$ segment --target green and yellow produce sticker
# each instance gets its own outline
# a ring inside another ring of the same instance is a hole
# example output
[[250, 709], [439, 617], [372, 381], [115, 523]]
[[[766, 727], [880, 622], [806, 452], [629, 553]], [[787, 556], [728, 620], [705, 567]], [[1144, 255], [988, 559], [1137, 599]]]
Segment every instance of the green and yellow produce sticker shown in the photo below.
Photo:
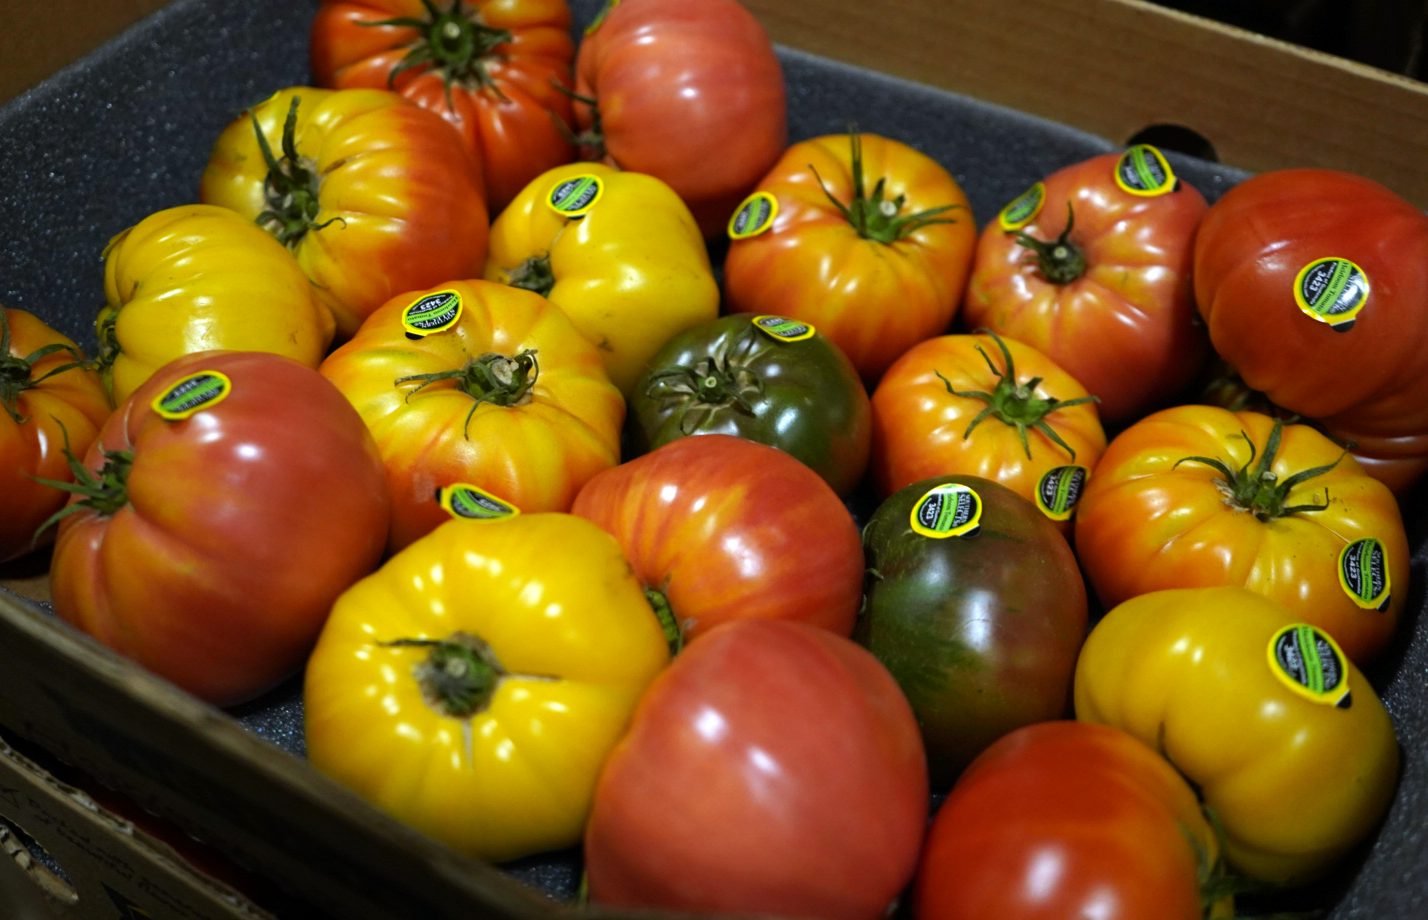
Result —
[[546, 204], [559, 215], [569, 218], [577, 218], [585, 216], [596, 205], [603, 193], [603, 182], [598, 176], [586, 174], [562, 180], [556, 183], [547, 194]]
[[778, 201], [770, 192], [759, 191], [752, 194], [741, 203], [728, 222], [727, 233], [731, 240], [742, 240], [764, 233], [770, 229], [778, 212]]
[[1338, 557], [1338, 575], [1341, 586], [1347, 595], [1361, 608], [1383, 611], [1388, 607], [1392, 588], [1386, 551], [1382, 543], [1374, 538], [1364, 538], [1346, 545]]
[[762, 315], [753, 317], [752, 324], [761, 331], [780, 342], [795, 342], [805, 340], [813, 337], [816, 331], [815, 327], [810, 324], [797, 320], [775, 315]]
[[1334, 257], [1316, 259], [1301, 269], [1295, 280], [1293, 296], [1300, 310], [1313, 319], [1326, 323], [1335, 331], [1346, 332], [1355, 324], [1358, 315], [1366, 303], [1370, 292], [1369, 280], [1361, 268], [1350, 260]]
[[407, 306], [402, 313], [402, 326], [408, 338], [417, 339], [452, 328], [459, 322], [462, 311], [462, 300], [460, 294], [453, 290], [444, 290], [422, 296]]
[[1347, 660], [1335, 641], [1327, 633], [1307, 624], [1296, 624], [1278, 630], [1268, 646], [1268, 664], [1277, 678], [1296, 694], [1316, 703], [1346, 708], [1351, 705]]
[[185, 419], [204, 409], [209, 408], [220, 402], [230, 394], [232, 387], [231, 379], [219, 371], [205, 370], [188, 375], [157, 396], [151, 403], [153, 410], [161, 417], [171, 421]]
[[1137, 196], [1157, 196], [1174, 191], [1178, 180], [1167, 160], [1158, 149], [1150, 145], [1134, 145], [1126, 150], [1117, 163], [1114, 174], [1116, 183], [1122, 190]]
[[1009, 232], [1022, 229], [1038, 216], [1044, 206], [1046, 191], [1044, 183], [1038, 181], [1029, 189], [1006, 205], [998, 215], [998, 221], [1003, 231]]
[[474, 520], [497, 520], [517, 516], [520, 512], [515, 506], [498, 498], [485, 490], [471, 484], [457, 483], [438, 490], [437, 499], [441, 507], [454, 518]]
[[1068, 465], [1054, 468], [1046, 472], [1039, 481], [1036, 493], [1036, 504], [1045, 515], [1055, 521], [1065, 521], [1070, 519], [1084, 489], [1089, 473], [1086, 468], [1078, 465]]
[[911, 527], [914, 532], [935, 539], [955, 537], [969, 538], [975, 536], [979, 530], [982, 511], [982, 503], [977, 493], [968, 486], [952, 483], [939, 485], [928, 491], [913, 507], [910, 518]]

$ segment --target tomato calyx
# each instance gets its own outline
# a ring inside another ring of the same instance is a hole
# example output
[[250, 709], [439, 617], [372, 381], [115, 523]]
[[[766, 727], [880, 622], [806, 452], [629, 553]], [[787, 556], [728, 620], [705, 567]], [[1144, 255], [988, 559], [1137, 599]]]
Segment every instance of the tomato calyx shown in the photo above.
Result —
[[1334, 469], [1349, 451], [1345, 449], [1333, 463], [1299, 471], [1281, 480], [1271, 468], [1282, 439], [1283, 419], [1275, 418], [1263, 452], [1259, 452], [1247, 433], [1240, 431], [1250, 448], [1250, 456], [1238, 470], [1232, 469], [1221, 459], [1196, 456], [1182, 458], [1175, 463], [1175, 468], [1184, 463], [1197, 463], [1209, 466], [1221, 474], [1214, 482], [1225, 497], [1225, 503], [1234, 509], [1251, 513], [1262, 523], [1299, 513], [1322, 511], [1329, 507], [1329, 498], [1326, 490], [1323, 504], [1287, 505], [1289, 492], [1301, 483]]
[[401, 639], [380, 643], [387, 647], [413, 647], [431, 649], [428, 655], [414, 670], [425, 701], [441, 714], [457, 718], [467, 718], [487, 709], [501, 679], [507, 675], [490, 646], [477, 636], [458, 631], [445, 640]]
[[67, 516], [88, 510], [102, 517], [111, 516], [128, 504], [127, 482], [134, 460], [133, 451], [102, 449], [103, 464], [97, 473], [91, 471], [72, 453], [66, 427], [60, 422], [60, 427], [64, 439], [63, 452], [75, 481], [67, 482], [35, 477], [35, 481], [83, 497], [71, 501], [43, 522], [36, 530], [32, 542], [37, 545], [39, 538], [48, 528]]
[[535, 349], [525, 349], [512, 357], [496, 353], [487, 353], [472, 359], [460, 368], [435, 373], [404, 376], [394, 381], [395, 387], [420, 380], [420, 384], [407, 393], [407, 400], [428, 386], [442, 380], [455, 380], [457, 388], [473, 398], [473, 404], [465, 419], [463, 434], [469, 441], [469, 423], [477, 408], [484, 403], [505, 407], [511, 407], [531, 401], [531, 393], [540, 372]]
[[506, 285], [535, 292], [547, 298], [556, 284], [548, 253], [542, 255], [532, 256], [506, 274]]
[[955, 390], [947, 378], [934, 369], [949, 393], [959, 397], [983, 400], [987, 404], [970, 422], [962, 437], [969, 438], [976, 427], [989, 416], [1017, 429], [1028, 460], [1032, 457], [1026, 430], [1031, 429], [1039, 431], [1075, 459], [1075, 452], [1046, 421], [1046, 416], [1060, 409], [1100, 400], [1095, 395], [1063, 400], [1053, 397], [1037, 397], [1035, 391], [1043, 378], [1035, 377], [1023, 382], [1017, 380], [1013, 359], [1004, 342], [996, 333], [981, 328], [980, 333], [988, 335], [996, 342], [1002, 354], [1005, 370], [998, 369], [981, 345], [974, 346], [998, 380], [992, 392]]
[[431, 68], [443, 77], [448, 108], [452, 108], [451, 89], [453, 83], [470, 90], [490, 88], [501, 101], [507, 101], [488, 70], [490, 61], [505, 57], [494, 52], [514, 39], [510, 30], [493, 28], [482, 23], [478, 9], [468, 10], [463, 0], [454, 0], [448, 9], [441, 10], [433, 0], [421, 0], [426, 12], [424, 17], [400, 17], [360, 23], [369, 27], [383, 26], [416, 29], [417, 37], [406, 45], [409, 50], [388, 74], [388, 88], [394, 87], [396, 79], [403, 72], [417, 68]]
[[593, 161], [605, 160], [608, 154], [598, 102], [597, 98], [577, 93], [557, 81], [552, 81], [552, 86], [575, 102], [584, 105], [589, 109], [590, 125], [585, 131], [577, 134], [561, 119], [552, 112], [551, 116], [562, 135], [568, 142], [579, 149], [582, 160]]
[[681, 433], [687, 435], [698, 429], [716, 409], [730, 405], [737, 411], [751, 416], [755, 414], [754, 401], [762, 398], [764, 391], [762, 379], [744, 363], [756, 342], [752, 331], [690, 365], [673, 365], [651, 374], [645, 393], [652, 400], [680, 400], [688, 405], [680, 420]]
[[295, 96], [291, 101], [285, 120], [281, 140], [282, 158], [276, 157], [252, 110], [248, 111], [260, 150], [269, 171], [264, 183], [264, 196], [268, 208], [258, 214], [254, 221], [286, 246], [293, 247], [311, 230], [319, 230], [335, 222], [346, 222], [339, 217], [319, 223], [316, 219], [320, 211], [319, 192], [320, 180], [315, 168], [315, 161], [302, 157], [296, 149], [295, 136], [299, 98]]
[[672, 655], [678, 655], [684, 644], [684, 633], [677, 620], [664, 590], [646, 587], [644, 591], [647, 600], [654, 611], [659, 622]]
[[1021, 229], [1006, 231], [1021, 245], [1032, 251], [1037, 259], [1039, 272], [1049, 282], [1058, 285], [1071, 283], [1084, 275], [1087, 267], [1084, 251], [1069, 238], [1074, 224], [1074, 211], [1071, 203], [1067, 201], [1068, 216], [1066, 226], [1054, 241], [1043, 241], [1031, 236]]
[[814, 166], [809, 166], [825, 195], [855, 230], [861, 238], [889, 244], [895, 243], [918, 230], [931, 225], [956, 223], [956, 219], [937, 216], [963, 206], [956, 204], [939, 206], [908, 214], [901, 213], [906, 201], [905, 193], [891, 199], [886, 198], [886, 177], [880, 177], [869, 194], [866, 189], [861, 142], [861, 137], [855, 126], [849, 126], [853, 193], [851, 201], [846, 205], [834, 196]]
[[[38, 385], [45, 379], [75, 368], [87, 366], [83, 357], [74, 347], [61, 343], [52, 343], [44, 346], [23, 357], [11, 354], [10, 349], [12, 338], [8, 318], [4, 310], [0, 308], [0, 404], [17, 425], [26, 423], [30, 418], [19, 414], [18, 400], [21, 393]], [[33, 365], [49, 355], [62, 351], [70, 354], [75, 360], [56, 367], [37, 378], [33, 377]]]

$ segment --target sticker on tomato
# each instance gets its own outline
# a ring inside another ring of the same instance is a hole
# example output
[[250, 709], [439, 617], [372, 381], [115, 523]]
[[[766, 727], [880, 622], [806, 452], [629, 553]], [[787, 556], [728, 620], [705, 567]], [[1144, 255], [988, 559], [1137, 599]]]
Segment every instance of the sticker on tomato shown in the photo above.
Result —
[[207, 370], [189, 374], [155, 397], [151, 404], [152, 409], [162, 418], [172, 421], [185, 419], [204, 409], [212, 407], [227, 397], [232, 390], [231, 380], [221, 372]]
[[559, 215], [569, 218], [579, 218], [584, 216], [596, 205], [603, 193], [603, 183], [597, 175], [584, 174], [559, 181], [551, 189], [546, 198], [547, 205]]
[[1068, 465], [1054, 468], [1048, 471], [1041, 477], [1036, 490], [1036, 504], [1045, 515], [1055, 521], [1065, 521], [1070, 519], [1085, 487], [1089, 472], [1086, 468], [1078, 465]]
[[1391, 583], [1387, 556], [1383, 544], [1375, 538], [1365, 538], [1346, 545], [1339, 555], [1338, 564], [1338, 575], [1341, 586], [1347, 595], [1361, 608], [1382, 611], [1388, 609], [1391, 593]]
[[1036, 218], [1044, 207], [1046, 190], [1044, 183], [1038, 181], [1029, 189], [1006, 205], [998, 215], [998, 223], [1004, 231], [1011, 232], [1022, 229]]
[[770, 229], [778, 212], [778, 201], [770, 192], [759, 191], [752, 194], [741, 203], [729, 220], [727, 232], [731, 240], [742, 240], [764, 233]]
[[972, 488], [961, 484], [951, 483], [936, 486], [930, 490], [914, 505], [910, 517], [910, 523], [913, 531], [924, 536], [936, 539], [945, 539], [953, 537], [968, 538], [974, 537], [979, 532], [982, 504], [980, 497]]
[[780, 342], [794, 342], [806, 340], [812, 338], [816, 331], [812, 325], [801, 321], [775, 315], [761, 315], [753, 318], [752, 324], [761, 331]]
[[1337, 644], [1327, 633], [1307, 624], [1295, 624], [1279, 630], [1271, 640], [1268, 649], [1268, 659], [1271, 670], [1279, 680], [1296, 694], [1317, 703], [1348, 709], [1351, 704], [1346, 658]]
[[460, 519], [489, 521], [516, 517], [520, 512], [515, 506], [498, 498], [485, 490], [470, 484], [458, 483], [437, 490], [437, 500], [440, 506], [454, 518]]
[[1315, 260], [1301, 269], [1296, 278], [1293, 293], [1297, 305], [1308, 317], [1329, 325], [1335, 332], [1347, 332], [1355, 323], [1369, 296], [1370, 288], [1367, 277], [1359, 266], [1347, 259], [1331, 257]]
[[403, 310], [401, 320], [406, 336], [410, 339], [418, 339], [453, 328], [459, 320], [462, 312], [462, 300], [460, 294], [453, 290], [443, 290], [417, 298]]
[[1156, 148], [1150, 145], [1141, 144], [1133, 146], [1126, 150], [1117, 162], [1114, 174], [1117, 185], [1123, 190], [1133, 195], [1149, 197], [1172, 193], [1178, 186], [1178, 180], [1164, 155]]

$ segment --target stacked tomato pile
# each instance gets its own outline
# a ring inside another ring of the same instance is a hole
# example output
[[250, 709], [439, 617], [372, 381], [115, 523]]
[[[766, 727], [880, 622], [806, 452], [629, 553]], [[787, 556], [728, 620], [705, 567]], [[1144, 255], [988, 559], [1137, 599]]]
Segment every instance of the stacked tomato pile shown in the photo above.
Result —
[[1393, 639], [1407, 590], [1409, 552], [1398, 502], [1428, 465], [1428, 217], [1381, 186], [1348, 174], [1293, 169], [1249, 178], [1211, 205], [1148, 145], [1065, 165], [979, 225], [948, 168], [898, 140], [856, 131], [788, 144], [784, 79], [765, 33], [736, 0], [614, 0], [576, 42], [564, 0], [332, 0], [312, 24], [313, 86], [287, 88], [238, 115], [216, 139], [195, 203], [152, 214], [109, 243], [94, 357], [26, 312], [3, 311], [0, 560], [49, 551], [55, 613], [157, 674], [219, 706], [247, 702], [302, 671], [308, 754], [316, 766], [396, 816], [467, 854], [498, 862], [582, 844], [590, 900], [603, 905], [874, 920], [898, 902], [916, 918], [1230, 916], [1237, 893], [1299, 889], [1333, 872], [1369, 837], [1392, 799], [1398, 766], [1394, 730], [1365, 673]]

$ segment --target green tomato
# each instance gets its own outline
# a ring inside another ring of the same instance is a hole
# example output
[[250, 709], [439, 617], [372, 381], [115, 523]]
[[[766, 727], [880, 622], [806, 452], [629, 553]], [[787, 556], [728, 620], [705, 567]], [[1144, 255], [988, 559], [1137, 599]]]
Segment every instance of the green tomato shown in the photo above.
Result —
[[630, 397], [634, 448], [646, 452], [683, 436], [719, 433], [742, 437], [784, 450], [817, 472], [840, 495], [848, 495], [861, 480], [868, 463], [871, 440], [871, 411], [868, 393], [851, 361], [830, 341], [810, 325], [782, 317], [737, 313], [703, 323], [673, 337], [647, 364]]

